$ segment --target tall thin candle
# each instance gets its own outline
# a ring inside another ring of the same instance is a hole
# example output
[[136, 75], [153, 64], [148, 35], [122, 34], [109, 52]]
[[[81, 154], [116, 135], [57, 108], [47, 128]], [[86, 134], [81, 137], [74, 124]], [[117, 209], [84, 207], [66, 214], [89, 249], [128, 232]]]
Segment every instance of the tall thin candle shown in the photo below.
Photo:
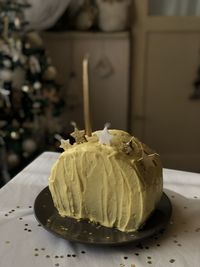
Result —
[[85, 55], [83, 61], [83, 94], [84, 112], [84, 116], [85, 128], [86, 134], [87, 136], [91, 136], [92, 134], [91, 122], [90, 111], [90, 105], [89, 88], [89, 72], [88, 68], [89, 64], [89, 56], [87, 55]]

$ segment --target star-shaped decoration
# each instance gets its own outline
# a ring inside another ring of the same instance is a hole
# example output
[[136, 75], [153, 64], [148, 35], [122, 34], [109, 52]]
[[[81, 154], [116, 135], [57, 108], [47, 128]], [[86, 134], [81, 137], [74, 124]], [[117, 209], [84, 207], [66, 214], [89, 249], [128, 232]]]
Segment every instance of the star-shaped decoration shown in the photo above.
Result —
[[108, 130], [109, 124], [107, 124], [109, 123], [105, 124], [104, 129], [99, 133], [97, 133], [97, 135], [99, 139], [99, 143], [101, 144], [110, 145], [111, 141], [113, 137], [109, 132]]
[[132, 137], [129, 142], [125, 143], [123, 143], [122, 148], [123, 152], [124, 152], [128, 155], [132, 152], [134, 151], [134, 147], [132, 141], [133, 141], [133, 137]]
[[158, 155], [157, 153], [147, 155], [147, 154], [143, 152], [142, 156], [143, 157], [139, 159], [138, 162], [141, 162], [145, 169], [146, 170], [152, 167], [155, 167], [156, 166], [156, 162], [155, 160]]
[[62, 139], [59, 141], [61, 142], [60, 147], [61, 148], [65, 150], [66, 151], [69, 147], [70, 149], [71, 145], [69, 139], [66, 140]]
[[85, 131], [83, 130], [80, 131], [77, 127], [76, 123], [75, 122], [71, 122], [72, 126], [74, 126], [74, 132], [71, 134], [70, 134], [75, 140], [77, 144], [81, 144], [82, 143], [87, 142], [87, 140], [85, 136]]
[[71, 135], [75, 140], [77, 144], [81, 144], [82, 143], [87, 142], [87, 140], [85, 136], [85, 131], [84, 130], [80, 131], [81, 130], [75, 130]]

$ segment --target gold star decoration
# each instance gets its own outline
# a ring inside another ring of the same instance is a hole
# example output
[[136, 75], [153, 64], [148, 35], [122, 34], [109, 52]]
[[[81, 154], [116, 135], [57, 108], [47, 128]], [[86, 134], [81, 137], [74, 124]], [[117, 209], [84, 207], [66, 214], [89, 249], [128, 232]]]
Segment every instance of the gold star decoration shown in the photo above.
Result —
[[123, 147], [122, 148], [123, 152], [125, 152], [128, 156], [133, 150], [134, 152], [134, 148], [132, 143], [133, 137], [132, 137], [129, 142], [125, 143], [123, 143]]
[[123, 143], [122, 147], [122, 151], [128, 155], [129, 155], [134, 152], [134, 155], [138, 157], [136, 158], [140, 158], [142, 155], [143, 148], [142, 147], [141, 143], [138, 139], [133, 136], [132, 136], [130, 140], [126, 143]]
[[156, 165], [156, 157], [160, 156], [157, 153], [151, 154], [148, 155], [143, 152], [142, 158], [139, 159], [138, 162], [142, 167], [146, 170], [152, 167], [155, 167]]
[[76, 123], [74, 122], [70, 123], [74, 126], [74, 132], [71, 134], [70, 134], [75, 140], [77, 144], [81, 144], [82, 143], [87, 142], [87, 140], [85, 136], [85, 130], [79, 130], [77, 127]]
[[71, 145], [68, 138], [67, 140], [61, 139], [60, 142], [61, 142], [60, 147], [61, 148], [65, 150], [65, 151], [71, 147]]

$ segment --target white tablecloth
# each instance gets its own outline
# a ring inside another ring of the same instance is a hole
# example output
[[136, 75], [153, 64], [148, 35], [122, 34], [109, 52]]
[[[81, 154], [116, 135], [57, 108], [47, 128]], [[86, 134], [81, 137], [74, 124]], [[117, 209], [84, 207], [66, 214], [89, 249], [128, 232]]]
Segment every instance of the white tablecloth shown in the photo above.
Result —
[[173, 206], [173, 212], [172, 219], [165, 232], [142, 242], [140, 245], [131, 245], [124, 247], [100, 247], [71, 243], [55, 236], [39, 226], [34, 216], [33, 209], [34, 200], [40, 191], [47, 186], [49, 173], [52, 165], [58, 157], [58, 153], [45, 152], [28, 166], [5, 186], [0, 191], [0, 267], [30, 267], [34, 266], [41, 267], [51, 267], [55, 266], [66, 267], [140, 267], [148, 266], [161, 267], [173, 266], [188, 267], [200, 267], [200, 174], [164, 169], [164, 185], [165, 191], [170, 198]]

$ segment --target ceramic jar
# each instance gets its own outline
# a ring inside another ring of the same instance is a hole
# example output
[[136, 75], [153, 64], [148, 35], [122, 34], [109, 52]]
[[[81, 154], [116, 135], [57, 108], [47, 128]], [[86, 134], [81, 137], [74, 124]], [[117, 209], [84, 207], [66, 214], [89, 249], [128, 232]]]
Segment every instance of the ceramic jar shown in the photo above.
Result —
[[101, 30], [107, 32], [121, 31], [126, 30], [128, 26], [129, 8], [131, 1], [129, 0], [96, 0], [96, 2], [98, 9], [99, 14], [98, 17], [98, 25], [100, 29]]

